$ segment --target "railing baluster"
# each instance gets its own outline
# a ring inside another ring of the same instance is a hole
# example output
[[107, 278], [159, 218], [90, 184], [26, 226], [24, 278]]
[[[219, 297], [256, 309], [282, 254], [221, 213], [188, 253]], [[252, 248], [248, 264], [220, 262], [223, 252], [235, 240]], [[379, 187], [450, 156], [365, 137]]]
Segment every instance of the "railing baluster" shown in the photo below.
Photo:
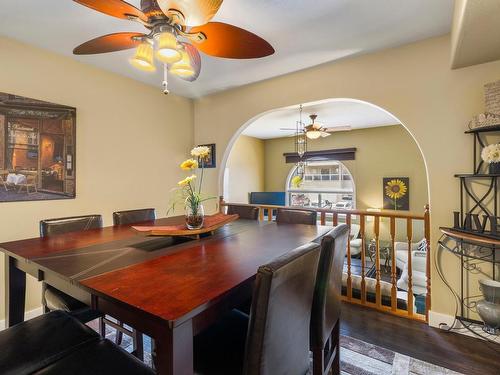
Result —
[[335, 212], [333, 214], [333, 226], [337, 226], [338, 224], [338, 214], [339, 213]]
[[424, 215], [424, 234], [426, 241], [426, 288], [427, 292], [426, 296], [425, 311], [426, 321], [428, 321], [430, 308], [431, 308], [431, 268], [430, 261], [431, 257], [430, 250], [431, 252], [430, 245], [430, 212], [429, 205], [426, 205]]
[[408, 315], [411, 316], [413, 315], [413, 291], [412, 282], [413, 284], [412, 277], [412, 240], [413, 234], [412, 219], [407, 217], [407, 228], [408, 250], [408, 259], [407, 263], [408, 273], [408, 289], [407, 293], [408, 293], [407, 303], [408, 307], [407, 306]]
[[366, 304], [366, 291], [365, 270], [366, 254], [365, 231], [365, 215], [361, 213], [360, 218], [360, 224], [361, 248], [361, 292], [360, 290], [362, 304]]
[[347, 213], [346, 218], [346, 223], [348, 226], [349, 230], [348, 234], [347, 249], [347, 286], [346, 284], [347, 290], [347, 296], [348, 300], [352, 300], [352, 287], [351, 266], [351, 248], [350, 244], [351, 232], [351, 215]]
[[376, 282], [376, 302], [377, 308], [381, 309], [381, 285], [380, 280], [381, 280], [380, 257], [380, 244], [379, 240], [380, 234], [380, 217], [375, 215], [374, 220], [374, 225], [375, 247], [375, 260]]
[[259, 219], [260, 221], [264, 221], [265, 208], [261, 206], [259, 208]]
[[390, 219], [390, 226], [391, 248], [390, 252], [391, 262], [391, 310], [395, 312], [397, 309], [397, 297], [396, 276], [396, 262], [395, 241], [395, 237], [396, 227], [395, 223], [396, 219], [392, 216]]
[[270, 223], [273, 219], [273, 209], [269, 207], [267, 208], [268, 212], [268, 220]]
[[322, 211], [320, 215], [320, 221], [321, 225], [326, 225], [326, 212]]

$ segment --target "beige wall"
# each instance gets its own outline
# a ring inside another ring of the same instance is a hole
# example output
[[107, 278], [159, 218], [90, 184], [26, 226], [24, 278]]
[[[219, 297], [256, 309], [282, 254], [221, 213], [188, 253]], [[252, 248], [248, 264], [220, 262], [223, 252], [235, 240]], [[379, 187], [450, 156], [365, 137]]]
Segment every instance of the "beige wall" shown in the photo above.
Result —
[[[201, 143], [216, 142], [219, 150], [218, 163], [220, 167], [224, 155], [223, 151], [232, 141], [239, 131], [254, 118], [273, 109], [330, 98], [352, 98], [366, 101], [382, 107], [393, 114], [405, 125], [415, 138], [424, 155], [429, 179], [432, 228], [432, 251], [437, 249], [436, 243], [439, 237], [439, 226], [452, 224], [452, 210], [459, 208], [459, 185], [453, 174], [472, 170], [471, 152], [472, 138], [463, 133], [471, 116], [484, 111], [483, 84], [500, 78], [500, 61], [457, 70], [450, 70], [450, 36], [445, 36], [380, 52], [347, 59], [205, 97], [195, 101], [195, 141]], [[432, 311], [448, 314], [454, 314], [454, 305], [452, 296], [437, 276], [433, 265], [432, 276]], [[459, 267], [455, 258], [447, 255], [443, 257], [444, 272], [455, 281]], [[213, 194], [218, 194], [222, 175], [216, 169], [208, 174], [207, 180]], [[221, 127], [221, 118], [226, 126]]]
[[[344, 162], [354, 178], [356, 189], [356, 208], [361, 209], [383, 207], [382, 177], [410, 177], [410, 211], [422, 213], [424, 206], [428, 203], [427, 180], [424, 163], [420, 152], [414, 140], [406, 130], [400, 125], [334, 133], [329, 137], [308, 142], [308, 150], [313, 151], [339, 148], [356, 147], [355, 160]], [[293, 138], [280, 138], [265, 141], [265, 191], [284, 191], [287, 177], [293, 165], [285, 163], [284, 152], [294, 152]]]
[[253, 137], [244, 136], [240, 136], [233, 146], [226, 165], [227, 187], [225, 190], [225, 197], [226, 201], [236, 203], [248, 203], [248, 193], [254, 191], [264, 191], [264, 141]]
[[[76, 151], [77, 199], [37, 202], [0, 203], [0, 242], [37, 236], [39, 219], [93, 213], [102, 213], [106, 225], [112, 222], [111, 214], [114, 210], [145, 207], [156, 207], [158, 216], [165, 216], [170, 188], [184, 175], [176, 165], [186, 158], [193, 143], [193, 106], [191, 100], [172, 95], [164, 96], [159, 89], [79, 63], [71, 59], [40, 50], [5, 38], [0, 38], [0, 91], [77, 107], [77, 147]], [[38, 283], [30, 278], [28, 286], [28, 296], [27, 311], [40, 305], [40, 289]], [[3, 319], [4, 309], [3, 256], [0, 256], [0, 319]]]

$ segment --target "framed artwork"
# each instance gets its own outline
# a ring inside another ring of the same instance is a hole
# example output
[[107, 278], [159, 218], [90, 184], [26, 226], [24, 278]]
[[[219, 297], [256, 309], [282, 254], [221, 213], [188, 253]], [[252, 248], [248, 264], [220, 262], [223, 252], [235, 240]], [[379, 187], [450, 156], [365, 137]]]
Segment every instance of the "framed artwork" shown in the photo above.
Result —
[[407, 177], [384, 177], [383, 180], [383, 208], [390, 210], [409, 210], [409, 197], [410, 193], [409, 178]]
[[0, 202], [51, 200], [70, 199], [76, 196], [75, 154], [76, 112], [75, 108], [10, 94], [0, 92]]
[[209, 156], [204, 161], [204, 167], [207, 168], [216, 168], [216, 144], [203, 144], [197, 146], [205, 146], [209, 148], [210, 150]]

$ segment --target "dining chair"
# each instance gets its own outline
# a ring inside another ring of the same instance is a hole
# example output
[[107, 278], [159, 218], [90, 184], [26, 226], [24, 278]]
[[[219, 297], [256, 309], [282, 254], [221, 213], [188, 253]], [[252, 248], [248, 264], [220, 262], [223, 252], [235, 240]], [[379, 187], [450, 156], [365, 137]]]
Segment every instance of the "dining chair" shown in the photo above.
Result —
[[156, 214], [154, 208], [146, 208], [144, 209], [139, 209], [120, 211], [113, 212], [113, 221], [114, 225], [121, 225], [134, 224], [139, 222], [152, 221], [156, 219]]
[[281, 208], [277, 210], [276, 222], [280, 223], [293, 224], [298, 224], [317, 225], [317, 212], [309, 210], [305, 210], [285, 209]]
[[115, 374], [152, 375], [155, 373], [149, 367], [125, 351], [108, 340], [101, 337], [93, 330], [64, 311], [56, 310], [18, 324], [0, 332], [0, 372], [4, 375], [41, 375], [70, 374], [74, 375], [99, 374]]
[[238, 214], [240, 219], [258, 220], [259, 216], [259, 209], [258, 207], [242, 205], [228, 205], [227, 208], [227, 214], [230, 215], [234, 214]]
[[194, 338], [194, 365], [196, 374], [207, 375], [274, 375], [278, 374], [303, 375], [309, 371], [309, 335], [311, 311], [320, 246], [316, 243], [308, 243], [289, 252], [270, 263], [259, 267], [254, 286], [252, 305], [249, 316], [236, 310], [232, 311], [217, 323]]
[[341, 295], [343, 267], [349, 236], [349, 229], [347, 225], [343, 224], [336, 227], [323, 237], [321, 244], [321, 248], [312, 307], [310, 333], [310, 346], [313, 356], [313, 375], [327, 375], [332, 370], [332, 375], [340, 375], [340, 321]]
[[[61, 310], [69, 312], [78, 319], [84, 323], [101, 317], [101, 314], [91, 308], [78, 300], [60, 291], [47, 283], [42, 282], [42, 303], [45, 313], [55, 310]], [[78, 216], [52, 219], [48, 219], [40, 221], [40, 236], [43, 237], [71, 232], [95, 229], [102, 227], [102, 219], [101, 215], [88, 215], [84, 216]]]
[[[143, 348], [142, 335], [135, 331], [128, 330], [121, 321], [114, 322], [110, 320], [97, 311], [92, 309], [88, 306], [72, 297], [43, 282], [42, 287], [42, 302], [45, 313], [55, 310], [62, 310], [68, 312], [82, 322], [85, 323], [98, 318], [99, 320], [99, 331], [104, 338], [106, 333], [105, 326], [107, 325], [117, 330], [117, 337], [124, 332], [133, 338], [133, 352], [136, 357], [143, 360]], [[102, 215], [87, 215], [85, 216], [79, 216], [44, 220], [40, 221], [40, 236], [43, 237], [59, 234], [64, 234], [77, 231], [83, 231], [100, 228], [102, 227]]]

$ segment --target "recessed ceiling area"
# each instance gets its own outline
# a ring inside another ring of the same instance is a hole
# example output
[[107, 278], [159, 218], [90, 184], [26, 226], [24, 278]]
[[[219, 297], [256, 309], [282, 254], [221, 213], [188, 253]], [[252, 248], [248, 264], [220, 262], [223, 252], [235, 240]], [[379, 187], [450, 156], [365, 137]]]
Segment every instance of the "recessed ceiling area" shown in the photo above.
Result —
[[[364, 102], [347, 99], [324, 101], [318, 103], [303, 104], [302, 120], [306, 125], [310, 123], [308, 116], [312, 114], [318, 114], [317, 122], [328, 128], [350, 126], [353, 130], [366, 128], [395, 125], [400, 123], [397, 119], [389, 113], [373, 105]], [[241, 134], [261, 139], [268, 139], [285, 137], [294, 135], [295, 130], [281, 130], [281, 128], [289, 128], [294, 129], [299, 118], [299, 105], [277, 110], [264, 115], [253, 122]]]
[[[170, 85], [171, 92], [188, 97], [197, 97], [277, 76], [346, 57], [401, 45], [448, 33], [451, 28], [453, 9], [453, 0], [386, 0], [382, 1], [322, 0], [307, 2], [300, 0], [226, 0], [213, 20], [229, 23], [253, 32], [270, 42], [276, 51], [275, 55], [255, 60], [238, 60], [214, 58], [202, 54], [202, 67], [200, 76], [196, 82], [186, 82], [171, 76]], [[72, 49], [86, 41], [101, 35], [123, 31], [144, 32], [143, 25], [107, 16], [80, 5], [70, 0], [24, 0], [20, 1], [3, 1], [0, 10], [0, 34], [58, 53], [75, 58], [80, 61], [159, 87], [162, 80], [162, 69], [158, 68], [156, 73], [146, 73], [135, 69], [127, 62], [133, 54], [132, 50], [92, 56], [72, 56]], [[140, 0], [129, 0], [131, 4], [140, 7]]]

